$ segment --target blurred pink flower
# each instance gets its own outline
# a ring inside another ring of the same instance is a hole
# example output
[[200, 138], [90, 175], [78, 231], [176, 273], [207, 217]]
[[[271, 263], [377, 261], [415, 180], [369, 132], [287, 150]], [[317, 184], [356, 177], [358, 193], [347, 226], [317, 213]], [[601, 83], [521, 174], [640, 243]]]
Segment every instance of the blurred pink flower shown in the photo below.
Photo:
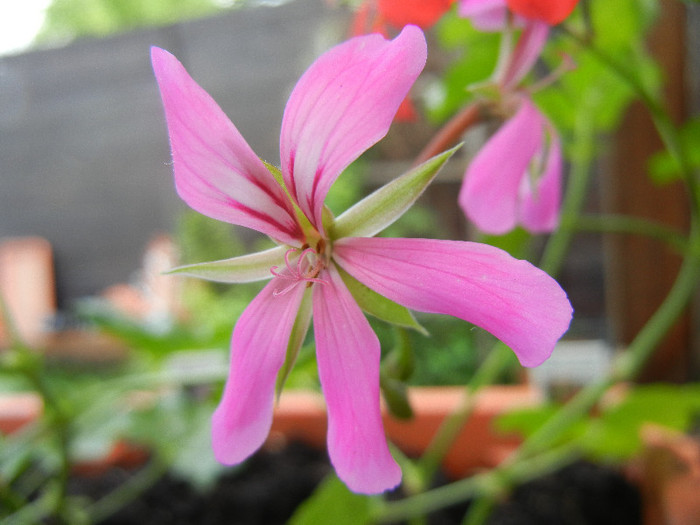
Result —
[[475, 26], [482, 31], [498, 31], [504, 28], [508, 21], [508, 16], [512, 17], [512, 22], [521, 28], [527, 21], [534, 22], [542, 22], [550, 26], [558, 24], [571, 14], [579, 0], [460, 0], [458, 11], [461, 16], [471, 19]]
[[460, 205], [468, 218], [481, 230], [490, 234], [505, 234], [519, 224], [532, 233], [550, 232], [558, 226], [561, 197], [562, 159], [558, 134], [546, 117], [533, 105], [529, 93], [519, 85], [537, 61], [547, 41], [550, 25], [539, 18], [528, 18], [508, 11], [512, 2], [505, 0], [461, 0], [459, 8], [460, 15], [471, 19], [475, 26], [484, 31], [507, 31], [508, 25], [522, 29], [514, 47], [499, 64], [491, 80], [498, 87], [503, 112], [514, 114], [477, 154], [466, 171], [459, 198]]
[[258, 158], [229, 119], [172, 55], [159, 48], [152, 49], [152, 60], [164, 105], [171, 145], [177, 192], [192, 208], [214, 218], [255, 229], [273, 238], [280, 246], [252, 256], [279, 255], [267, 272], [249, 274], [248, 281], [272, 278], [238, 319], [232, 335], [230, 372], [222, 398], [213, 418], [213, 447], [216, 458], [227, 465], [244, 461], [264, 443], [271, 425], [277, 377], [284, 364], [290, 338], [300, 330], [304, 334], [313, 315], [319, 375], [328, 410], [328, 452], [339, 477], [355, 492], [376, 493], [395, 487], [401, 480], [400, 469], [390, 454], [384, 434], [379, 399], [380, 343], [341, 275], [341, 269], [384, 297], [415, 310], [451, 314], [479, 325], [509, 344], [524, 365], [534, 367], [546, 359], [571, 320], [571, 307], [561, 287], [544, 272], [493, 247], [473, 243], [415, 239], [372, 238], [378, 231], [369, 227], [355, 233], [369, 237], [333, 238], [324, 219], [324, 200], [330, 187], [342, 170], [387, 133], [396, 110], [424, 66], [427, 51], [424, 36], [418, 28], [408, 25], [392, 42], [376, 35], [357, 37], [326, 52], [311, 65], [294, 88], [284, 112], [280, 141], [281, 170], [278, 174]]
[[489, 140], [477, 154], [468, 167], [459, 197], [459, 203], [466, 215], [480, 230], [492, 234], [504, 234], [520, 224], [530, 232], [539, 233], [552, 231], [558, 226], [561, 195], [562, 158], [559, 139], [555, 129], [526, 96], [522, 96], [518, 110]]

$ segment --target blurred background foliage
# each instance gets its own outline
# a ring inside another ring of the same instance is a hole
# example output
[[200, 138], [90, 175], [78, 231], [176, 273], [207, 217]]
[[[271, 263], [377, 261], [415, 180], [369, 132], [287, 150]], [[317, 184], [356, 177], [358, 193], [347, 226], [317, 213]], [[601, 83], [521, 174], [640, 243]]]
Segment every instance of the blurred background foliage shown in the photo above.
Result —
[[47, 9], [44, 23], [36, 39], [37, 45], [70, 40], [81, 37], [90, 36], [99, 37], [141, 28], [172, 24], [180, 21], [213, 15], [225, 10], [248, 6], [279, 5], [291, 0], [151, 0], [147, 1], [137, 0], [52, 0]]

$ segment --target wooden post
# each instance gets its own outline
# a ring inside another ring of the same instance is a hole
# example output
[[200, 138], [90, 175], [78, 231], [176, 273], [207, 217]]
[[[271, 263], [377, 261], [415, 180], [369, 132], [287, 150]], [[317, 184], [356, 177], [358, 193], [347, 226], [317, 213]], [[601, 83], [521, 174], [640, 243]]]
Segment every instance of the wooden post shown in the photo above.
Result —
[[[652, 154], [662, 149], [662, 143], [646, 110], [641, 104], [633, 104], [628, 110], [616, 135], [610, 170], [604, 177], [602, 183], [604, 188], [603, 207], [608, 212], [647, 218], [684, 231], [687, 227], [689, 211], [683, 186], [677, 183], [661, 187], [651, 182], [647, 173], [647, 161]], [[629, 344], [666, 296], [676, 276], [681, 258], [662, 242], [645, 237], [626, 235], [610, 235], [606, 241], [608, 308], [613, 324], [613, 334], [617, 344], [624, 346]], [[681, 122], [686, 112], [685, 60], [686, 56], [685, 9], [681, 1], [660, 1], [660, 16], [649, 40], [650, 49], [664, 71], [666, 107], [676, 122]], [[690, 380], [691, 358], [691, 328], [689, 315], [684, 315], [659, 346], [638, 379], [643, 382], [656, 381], [680, 382]]]

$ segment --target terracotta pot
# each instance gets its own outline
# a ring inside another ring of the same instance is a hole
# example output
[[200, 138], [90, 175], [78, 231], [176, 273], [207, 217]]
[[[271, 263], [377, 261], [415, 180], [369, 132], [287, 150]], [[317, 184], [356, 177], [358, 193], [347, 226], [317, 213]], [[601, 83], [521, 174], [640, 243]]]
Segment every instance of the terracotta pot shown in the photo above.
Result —
[[[463, 477], [479, 469], [489, 468], [498, 464], [518, 446], [521, 440], [516, 436], [499, 435], [491, 426], [494, 418], [514, 408], [537, 405], [541, 400], [540, 391], [529, 385], [493, 386], [483, 389], [478, 395], [473, 414], [456, 439], [443, 464], [446, 473], [453, 478]], [[389, 439], [410, 456], [419, 456], [428, 445], [443, 420], [459, 406], [465, 389], [459, 387], [425, 387], [409, 389], [409, 397], [415, 418], [404, 421], [398, 420], [385, 413], [384, 418], [385, 429]], [[326, 445], [327, 413], [323, 397], [318, 393], [306, 391], [285, 391], [275, 409], [273, 424], [267, 446], [276, 447], [293, 439], [321, 448]], [[21, 394], [0, 398], [0, 432], [7, 433], [16, 431], [23, 425], [39, 417], [42, 407], [40, 399], [35, 394]], [[144, 461], [148, 454], [141, 448], [120, 441], [116, 443], [112, 452], [101, 461], [97, 460], [82, 463], [75, 468], [91, 471], [97, 471], [110, 466]]]
[[700, 521], [700, 441], [696, 438], [658, 426], [649, 424], [643, 427], [641, 433], [644, 449], [637, 461], [630, 466], [631, 476], [641, 488], [644, 504], [644, 525], [697, 525]]
[[[462, 429], [445, 459], [443, 467], [449, 476], [455, 478], [463, 477], [479, 469], [494, 467], [514, 451], [521, 441], [517, 436], [507, 436], [496, 432], [492, 425], [494, 418], [512, 409], [535, 405], [541, 402], [542, 398], [538, 390], [529, 385], [493, 386], [485, 388], [479, 393], [474, 411], [468, 422]], [[443, 420], [459, 406], [464, 392], [463, 387], [423, 387], [409, 389], [409, 398], [414, 411], [414, 418], [405, 422], [384, 414], [385, 429], [389, 439], [410, 456], [418, 456], [425, 450]], [[324, 447], [326, 440], [326, 411], [322, 395], [310, 392], [287, 391], [282, 395], [275, 412], [269, 444], [273, 446], [281, 440], [297, 439], [319, 447]]]

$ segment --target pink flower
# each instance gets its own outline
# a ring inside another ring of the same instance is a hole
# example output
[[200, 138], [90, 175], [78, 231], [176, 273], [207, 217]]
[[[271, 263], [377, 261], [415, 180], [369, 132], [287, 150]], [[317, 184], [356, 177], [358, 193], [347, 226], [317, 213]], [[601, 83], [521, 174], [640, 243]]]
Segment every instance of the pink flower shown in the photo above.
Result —
[[504, 234], [520, 224], [532, 233], [550, 232], [558, 226], [561, 195], [562, 159], [558, 135], [552, 125], [532, 103], [528, 94], [519, 85], [536, 63], [547, 40], [550, 25], [539, 19], [532, 19], [508, 12], [511, 2], [504, 0], [460, 0], [459, 15], [470, 18], [476, 27], [485, 31], [506, 31], [509, 24], [522, 28], [515, 47], [500, 62], [491, 80], [499, 91], [504, 112], [516, 111], [513, 117], [487, 142], [468, 167], [458, 201], [466, 216], [481, 230], [490, 234]]
[[527, 21], [539, 21], [551, 26], [562, 22], [576, 7], [578, 0], [460, 0], [459, 15], [472, 19], [474, 26], [483, 31], [499, 31], [507, 24], [509, 13], [516, 25], [521, 26]]
[[152, 61], [164, 104], [171, 145], [177, 192], [192, 208], [212, 217], [258, 230], [274, 239], [279, 246], [256, 254], [182, 268], [180, 272], [226, 282], [242, 282], [272, 278], [239, 318], [232, 334], [230, 373], [219, 405], [213, 416], [213, 447], [216, 458], [227, 465], [242, 462], [264, 443], [270, 428], [278, 374], [284, 374], [313, 317], [319, 375], [328, 410], [328, 452], [337, 473], [353, 492], [378, 493], [398, 485], [402, 473], [388, 450], [381, 418], [379, 380], [380, 345], [361, 308], [371, 312], [367, 296], [388, 306], [455, 315], [483, 327], [510, 345], [525, 365], [534, 366], [545, 360], [571, 320], [571, 306], [559, 285], [543, 272], [493, 247], [471, 243], [412, 239], [371, 238], [409, 207], [419, 193], [405, 199], [411, 172], [374, 193], [336, 219], [323, 205], [330, 186], [345, 167], [386, 134], [396, 110], [425, 64], [427, 45], [420, 29], [409, 25], [393, 41], [374, 35], [357, 37], [328, 51], [314, 62], [295, 86], [284, 112], [280, 142], [281, 170], [264, 163], [257, 157], [228, 118], [171, 54], [154, 47]]
[[[475, 27], [481, 31], [501, 31], [507, 26], [509, 13], [506, 0], [460, 0], [458, 8], [458, 12], [460, 16], [470, 19]], [[525, 20], [517, 15], [513, 15], [513, 23], [518, 26], [522, 26]]]
[[459, 196], [459, 203], [468, 218], [482, 231], [492, 234], [505, 234], [519, 224], [535, 234], [554, 230], [558, 226], [561, 195], [562, 158], [559, 139], [555, 129], [526, 96], [522, 96], [518, 110], [490, 139], [477, 154], [468, 167]]

